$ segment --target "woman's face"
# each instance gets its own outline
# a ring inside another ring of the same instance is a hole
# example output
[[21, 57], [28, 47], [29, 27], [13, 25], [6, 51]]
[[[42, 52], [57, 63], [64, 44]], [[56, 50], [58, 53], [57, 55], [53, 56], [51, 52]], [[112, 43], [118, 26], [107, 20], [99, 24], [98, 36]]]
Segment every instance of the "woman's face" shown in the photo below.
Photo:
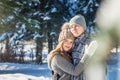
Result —
[[81, 35], [84, 31], [83, 27], [78, 24], [73, 24], [72, 26], [71, 24], [70, 30], [74, 36], [75, 37], [77, 37]]
[[65, 39], [63, 43], [63, 50], [66, 51], [70, 51], [73, 45], [73, 40], [71, 39]]

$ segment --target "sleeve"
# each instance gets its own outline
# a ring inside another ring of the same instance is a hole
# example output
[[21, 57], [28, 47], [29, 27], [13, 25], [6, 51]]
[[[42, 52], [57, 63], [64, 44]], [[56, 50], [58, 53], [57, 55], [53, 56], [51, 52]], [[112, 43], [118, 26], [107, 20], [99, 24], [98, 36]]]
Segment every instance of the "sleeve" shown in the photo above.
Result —
[[58, 56], [58, 55], [54, 57], [54, 61], [57, 66], [62, 70], [67, 73], [72, 75], [77, 76], [82, 72], [83, 72], [84, 68], [83, 62], [82, 64], [79, 60], [79, 64], [75, 66], [70, 62], [65, 59], [61, 56]]

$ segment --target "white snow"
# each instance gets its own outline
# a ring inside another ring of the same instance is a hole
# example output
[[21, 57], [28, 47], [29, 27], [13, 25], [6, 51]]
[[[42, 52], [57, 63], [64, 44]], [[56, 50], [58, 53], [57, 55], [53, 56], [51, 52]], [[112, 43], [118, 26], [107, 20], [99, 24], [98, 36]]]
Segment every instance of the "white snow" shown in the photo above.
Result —
[[47, 63], [40, 64], [36, 65], [38, 64], [24, 64], [10, 63], [0, 63], [0, 80], [50, 80], [51, 74], [51, 73], [47, 65]]
[[[51, 80], [51, 73], [48, 67], [47, 63], [40, 64], [36, 64], [32, 63], [30, 64], [26, 64], [10, 63], [0, 63], [0, 80]], [[107, 68], [107, 79], [105, 80], [119, 80], [120, 74], [119, 76], [120, 70], [120, 65], [119, 67], [120, 61], [118, 65], [118, 63], [113, 65], [108, 65]], [[120, 56], [120, 55], [119, 53], [118, 55], [115, 56], [118, 57]]]
[[57, 9], [55, 8], [54, 7], [51, 11], [52, 13], [57, 12]]

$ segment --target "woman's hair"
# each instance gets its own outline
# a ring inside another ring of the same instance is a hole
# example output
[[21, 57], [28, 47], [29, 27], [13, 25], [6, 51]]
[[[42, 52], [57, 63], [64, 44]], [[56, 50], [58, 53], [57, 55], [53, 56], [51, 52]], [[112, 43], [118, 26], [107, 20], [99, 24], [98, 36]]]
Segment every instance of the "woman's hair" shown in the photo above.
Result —
[[[50, 61], [51, 61], [53, 57], [57, 54], [59, 54], [66, 59], [66, 60], [71, 61], [71, 57], [69, 55], [69, 57], [64, 54], [63, 55], [64, 51], [63, 46], [62, 46], [65, 39], [69, 39], [74, 40], [74, 36], [72, 34], [69, 29], [69, 23], [65, 22], [61, 28], [61, 32], [60, 32], [58, 40], [58, 44], [55, 49], [50, 52], [49, 57]], [[69, 50], [69, 52], [70, 52], [70, 51]]]
[[55, 49], [50, 52], [49, 57], [50, 61], [51, 61], [53, 57], [57, 54], [60, 54], [63, 50], [62, 46], [63, 42], [62, 40], [61, 42], [59, 42]]
[[[71, 56], [67, 56], [64, 54], [64, 50], [62, 46], [64, 41], [64, 40], [60, 42], [59, 42], [55, 49], [50, 52], [49, 56], [50, 62], [52, 60], [54, 56], [58, 54], [66, 59], [66, 60], [71, 62]], [[69, 54], [71, 50], [70, 51], [69, 50], [67, 54], [69, 55]]]

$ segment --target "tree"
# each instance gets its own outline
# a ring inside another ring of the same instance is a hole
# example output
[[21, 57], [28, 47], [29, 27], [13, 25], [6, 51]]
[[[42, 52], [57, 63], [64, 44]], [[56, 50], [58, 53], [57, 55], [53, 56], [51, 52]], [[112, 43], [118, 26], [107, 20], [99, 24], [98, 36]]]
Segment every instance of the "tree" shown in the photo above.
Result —
[[[11, 32], [12, 34], [11, 38], [13, 38], [14, 44], [16, 41], [25, 40], [29, 40], [33, 39], [35, 40], [37, 45], [36, 48], [36, 56], [41, 55], [42, 55], [42, 50], [43, 46], [43, 42], [48, 42], [48, 52], [50, 52], [57, 43], [58, 36], [60, 31], [61, 25], [65, 22], [70, 20], [70, 18], [77, 14], [82, 14], [85, 16], [87, 23], [88, 32], [91, 33], [95, 29], [94, 25], [95, 21], [95, 15], [101, 1], [97, 0], [58, 0], [19, 0], [1, 0], [0, 8], [2, 13], [0, 13], [3, 16], [0, 16], [0, 27], [4, 30], [0, 32]], [[42, 56], [41, 57], [40, 61], [42, 58]], [[16, 45], [15, 43], [14, 45]]]
[[71, 2], [73, 1], [69, 2], [69, 6], [70, 14], [71, 17], [77, 14], [81, 14], [85, 16], [86, 21], [87, 25], [87, 30], [91, 35], [91, 33], [96, 31], [95, 22], [96, 24], [96, 14], [98, 7], [99, 9], [99, 5], [100, 5], [102, 0], [77, 0], [75, 1]]

